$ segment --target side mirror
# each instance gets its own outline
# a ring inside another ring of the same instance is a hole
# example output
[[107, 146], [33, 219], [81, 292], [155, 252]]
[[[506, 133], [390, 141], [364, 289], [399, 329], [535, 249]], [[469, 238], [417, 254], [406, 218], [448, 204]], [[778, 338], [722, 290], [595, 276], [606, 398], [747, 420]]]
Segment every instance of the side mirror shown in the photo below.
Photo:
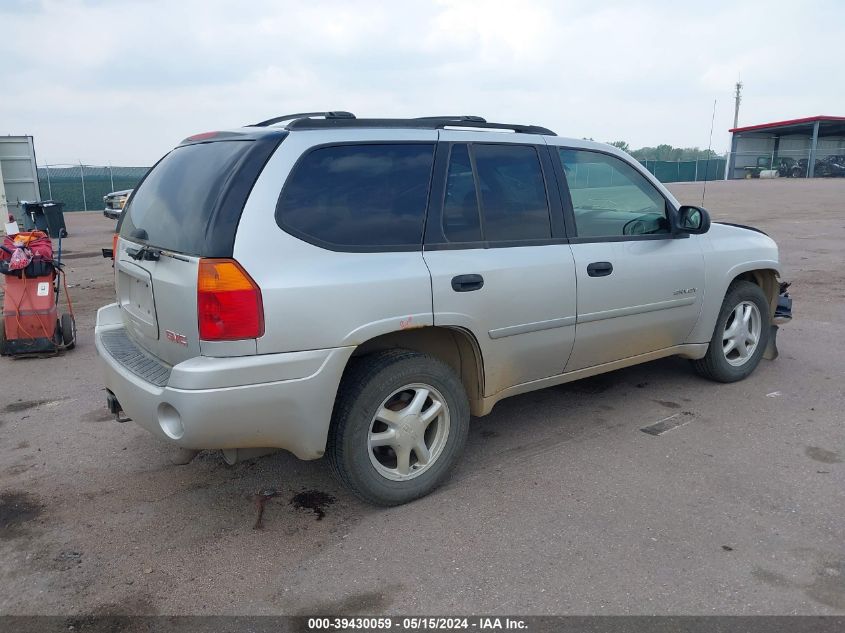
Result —
[[706, 210], [700, 207], [685, 205], [680, 207], [678, 213], [676, 230], [681, 233], [696, 234], [704, 234], [709, 230], [711, 223], [709, 214]]

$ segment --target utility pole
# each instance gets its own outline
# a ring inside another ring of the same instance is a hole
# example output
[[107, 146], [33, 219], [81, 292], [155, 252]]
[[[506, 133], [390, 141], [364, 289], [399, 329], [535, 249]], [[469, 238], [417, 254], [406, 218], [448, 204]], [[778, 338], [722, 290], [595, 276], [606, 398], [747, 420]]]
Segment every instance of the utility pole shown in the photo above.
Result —
[[735, 85], [735, 112], [734, 123], [733, 127], [736, 128], [738, 127], [738, 123], [739, 109], [741, 101], [741, 92], [743, 85], [741, 81], [737, 81]]

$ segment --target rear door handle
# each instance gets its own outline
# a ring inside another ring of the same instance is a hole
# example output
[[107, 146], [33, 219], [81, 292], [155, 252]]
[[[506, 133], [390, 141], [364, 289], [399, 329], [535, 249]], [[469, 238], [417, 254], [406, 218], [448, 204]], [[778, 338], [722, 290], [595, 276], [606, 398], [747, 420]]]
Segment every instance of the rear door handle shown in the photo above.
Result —
[[609, 276], [613, 271], [613, 265], [609, 262], [592, 262], [587, 267], [587, 272], [589, 276], [596, 277]]
[[481, 289], [484, 284], [484, 280], [482, 276], [478, 274], [466, 274], [453, 277], [451, 283], [453, 290], [457, 292], [467, 292]]

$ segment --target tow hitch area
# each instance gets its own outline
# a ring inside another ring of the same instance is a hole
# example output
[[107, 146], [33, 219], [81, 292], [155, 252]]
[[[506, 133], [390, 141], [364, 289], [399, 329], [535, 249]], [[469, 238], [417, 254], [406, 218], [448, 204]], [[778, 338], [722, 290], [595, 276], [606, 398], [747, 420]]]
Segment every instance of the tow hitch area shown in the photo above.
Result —
[[117, 422], [122, 423], [129, 421], [131, 419], [122, 414], [124, 413], [120, 404], [115, 395], [111, 391], [107, 390], [107, 407], [110, 413], [114, 415]]

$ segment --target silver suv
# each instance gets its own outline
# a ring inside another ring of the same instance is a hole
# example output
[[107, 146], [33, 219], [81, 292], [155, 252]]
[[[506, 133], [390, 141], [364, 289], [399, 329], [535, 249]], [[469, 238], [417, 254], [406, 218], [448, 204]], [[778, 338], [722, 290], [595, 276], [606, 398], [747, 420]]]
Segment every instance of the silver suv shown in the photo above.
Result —
[[671, 355], [689, 358], [700, 374], [723, 383], [743, 379], [755, 369], [767, 349], [773, 357], [780, 270], [776, 244], [760, 231], [710, 221], [705, 209], [682, 205], [629, 155], [604, 144], [563, 138], [541, 127], [489, 123], [482, 118], [358, 119], [346, 112], [282, 116], [241, 129], [190, 136], [151, 169], [134, 193], [121, 220], [114, 256], [117, 302], [98, 310], [96, 336], [112, 413], [126, 415], [163, 440], [188, 449], [222, 449], [230, 462], [252, 448], [283, 448], [303, 459], [327, 458], [335, 475], [357, 495], [373, 504], [396, 505], [424, 495], [439, 485], [462, 452], [471, 416], [484, 416], [503, 398]]

